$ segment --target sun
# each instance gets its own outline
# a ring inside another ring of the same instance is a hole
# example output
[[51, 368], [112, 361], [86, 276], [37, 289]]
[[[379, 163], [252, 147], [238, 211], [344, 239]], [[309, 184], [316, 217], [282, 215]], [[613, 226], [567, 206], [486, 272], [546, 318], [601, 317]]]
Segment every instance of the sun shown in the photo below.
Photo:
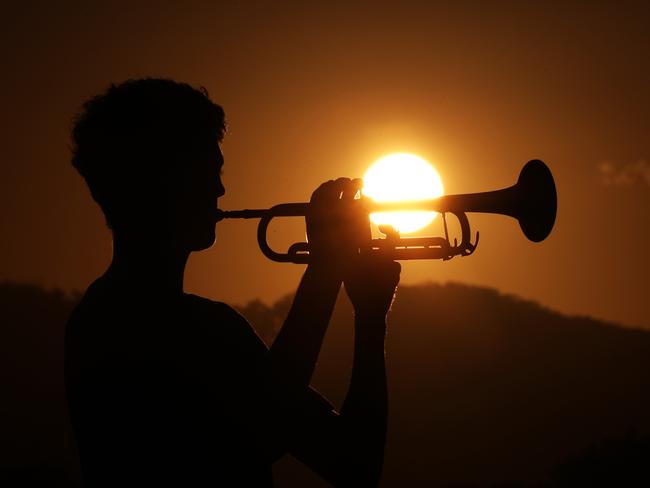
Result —
[[[405, 153], [394, 153], [377, 160], [367, 171], [363, 178], [364, 183], [363, 194], [377, 202], [385, 202], [423, 200], [433, 199], [443, 195], [443, 187], [441, 179], [435, 168], [426, 160], [413, 154]], [[370, 215], [372, 221], [378, 225], [391, 225], [401, 233], [409, 233], [414, 232], [430, 224], [436, 216], [438, 212], [428, 211], [410, 211], [406, 212], [390, 212], [374, 213]]]

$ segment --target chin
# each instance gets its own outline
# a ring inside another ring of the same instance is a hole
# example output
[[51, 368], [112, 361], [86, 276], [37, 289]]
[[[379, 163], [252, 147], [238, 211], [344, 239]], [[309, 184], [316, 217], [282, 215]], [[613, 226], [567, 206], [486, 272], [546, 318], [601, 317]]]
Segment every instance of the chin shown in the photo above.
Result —
[[199, 242], [196, 249], [198, 251], [208, 249], [213, 246], [216, 240], [216, 236], [214, 232], [209, 236], [205, 236], [207, 237], [200, 242]]
[[213, 246], [215, 242], [216, 238], [216, 233], [214, 228], [212, 228], [199, 235], [194, 236], [190, 243], [190, 247], [192, 251], [199, 251], [207, 249]]

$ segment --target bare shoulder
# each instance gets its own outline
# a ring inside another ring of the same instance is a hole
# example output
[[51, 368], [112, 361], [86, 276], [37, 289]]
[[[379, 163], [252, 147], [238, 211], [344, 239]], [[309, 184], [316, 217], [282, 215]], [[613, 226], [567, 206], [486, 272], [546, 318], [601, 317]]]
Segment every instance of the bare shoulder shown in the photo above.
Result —
[[223, 302], [213, 300], [193, 294], [185, 294], [185, 297], [190, 307], [190, 311], [195, 315], [217, 320], [235, 322], [239, 325], [243, 325], [250, 326], [244, 317], [231, 306]]
[[247, 343], [253, 348], [264, 352], [268, 349], [251, 324], [236, 310], [228, 304], [191, 294], [186, 294], [186, 298], [190, 306], [190, 312], [195, 320], [201, 323], [206, 327], [218, 334], [227, 334]]

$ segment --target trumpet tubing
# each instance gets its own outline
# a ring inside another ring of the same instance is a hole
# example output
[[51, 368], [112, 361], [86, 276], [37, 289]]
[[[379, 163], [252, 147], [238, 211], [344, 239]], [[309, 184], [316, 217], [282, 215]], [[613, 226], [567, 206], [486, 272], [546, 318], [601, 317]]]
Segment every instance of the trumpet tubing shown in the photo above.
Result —
[[[373, 239], [367, 248], [371, 251], [391, 252], [394, 258], [400, 260], [423, 259], [450, 259], [456, 255], [465, 256], [473, 253], [478, 242], [478, 231], [475, 243], [470, 242], [470, 229], [466, 213], [489, 213], [505, 215], [517, 219], [524, 235], [533, 242], [540, 242], [549, 235], [554, 225], [557, 209], [557, 199], [555, 183], [550, 169], [540, 160], [531, 160], [522, 167], [517, 183], [510, 187], [488, 192], [442, 196], [436, 199], [404, 202], [374, 202], [368, 199], [355, 200], [352, 204], [361, 206], [366, 213], [400, 211], [436, 211], [441, 213], [444, 220], [447, 213], [454, 214], [459, 221], [461, 229], [461, 242], [452, 245], [447, 234], [445, 221], [445, 237], [429, 237], [407, 238], [391, 235], [384, 239]], [[267, 209], [217, 210], [217, 220], [230, 219], [260, 219], [258, 230], [258, 243], [263, 253], [270, 259], [280, 262], [309, 263], [309, 245], [305, 242], [293, 244], [286, 253], [278, 253], [272, 250], [266, 241], [266, 232], [271, 219], [279, 217], [308, 216], [310, 209], [310, 203], [283, 203]]]

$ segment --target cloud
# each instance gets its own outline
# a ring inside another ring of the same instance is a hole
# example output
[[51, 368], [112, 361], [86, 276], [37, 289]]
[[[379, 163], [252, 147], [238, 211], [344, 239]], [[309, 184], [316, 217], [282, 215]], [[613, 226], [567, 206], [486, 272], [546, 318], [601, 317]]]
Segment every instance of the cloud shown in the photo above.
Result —
[[633, 163], [629, 163], [621, 165], [617, 165], [610, 162], [603, 162], [598, 165], [598, 170], [602, 183], [608, 186], [628, 187], [637, 186], [650, 187], [650, 164], [644, 158]]

